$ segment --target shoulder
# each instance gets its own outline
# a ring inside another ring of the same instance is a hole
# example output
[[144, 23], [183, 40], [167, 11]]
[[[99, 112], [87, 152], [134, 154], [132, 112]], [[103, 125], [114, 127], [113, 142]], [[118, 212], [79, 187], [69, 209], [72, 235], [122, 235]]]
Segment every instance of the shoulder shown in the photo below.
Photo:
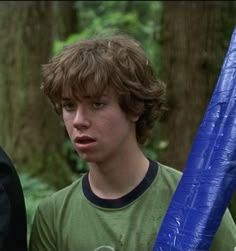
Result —
[[175, 177], [180, 177], [182, 176], [182, 172], [178, 170], [163, 164], [158, 162], [159, 167], [163, 170], [163, 172], [167, 173], [168, 175], [177, 176]]
[[158, 173], [159, 176], [163, 182], [172, 186], [176, 187], [176, 186], [180, 180], [182, 176], [182, 172], [178, 170], [163, 164], [159, 163], [158, 164], [158, 168], [159, 166]]
[[82, 177], [80, 177], [70, 185], [46, 197], [40, 201], [38, 208], [39, 211], [55, 211], [63, 207], [63, 205], [67, 204], [69, 200], [73, 200], [71, 199], [76, 195], [81, 192], [81, 183]]
[[4, 188], [7, 192], [8, 193], [12, 193], [13, 191], [12, 187], [19, 189], [21, 189], [21, 186], [19, 178], [14, 165], [13, 163], [5, 151], [0, 147], [0, 182], [4, 187]]
[[63, 220], [68, 220], [68, 216], [75, 206], [80, 203], [82, 197], [82, 193], [81, 184], [82, 177], [80, 177], [70, 185], [42, 199], [39, 203], [35, 212], [33, 221], [32, 230], [33, 236], [37, 236], [40, 231], [44, 231], [46, 233], [50, 236], [54, 236], [54, 234], [57, 230], [55, 229], [61, 229], [60, 225]]

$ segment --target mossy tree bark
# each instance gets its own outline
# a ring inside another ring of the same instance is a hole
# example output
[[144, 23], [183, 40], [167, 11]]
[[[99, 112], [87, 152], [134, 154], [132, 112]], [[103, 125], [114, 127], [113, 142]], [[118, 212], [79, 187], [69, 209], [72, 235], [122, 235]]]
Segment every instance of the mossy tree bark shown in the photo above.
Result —
[[1, 55], [0, 68], [0, 143], [11, 157], [19, 169], [27, 169], [27, 171], [44, 179], [49, 183], [59, 188], [64, 186], [70, 182], [70, 177], [69, 170], [64, 162], [61, 154], [64, 137], [64, 130], [60, 123], [60, 121], [50, 105], [47, 99], [40, 90], [41, 74], [41, 65], [47, 62], [51, 55], [52, 47], [52, 32], [51, 19], [52, 13], [51, 2], [39, 1], [4, 1], [0, 3], [0, 55]]
[[54, 14], [53, 23], [53, 30], [54, 38], [62, 41], [68, 38], [69, 35], [79, 32], [79, 12], [76, 7], [76, 1], [53, 1], [53, 16]]
[[177, 169], [182, 170], [184, 166], [196, 133], [204, 114], [211, 96], [219, 74], [235, 23], [234, 3], [230, 2], [214, 1], [188, 1], [190, 2], [182, 1], [175, 2], [169, 1], [163, 1], [163, 19], [161, 49], [161, 77], [167, 84], [169, 110], [162, 120], [162, 132], [169, 143], [168, 147], [161, 159], [165, 163], [174, 167]]

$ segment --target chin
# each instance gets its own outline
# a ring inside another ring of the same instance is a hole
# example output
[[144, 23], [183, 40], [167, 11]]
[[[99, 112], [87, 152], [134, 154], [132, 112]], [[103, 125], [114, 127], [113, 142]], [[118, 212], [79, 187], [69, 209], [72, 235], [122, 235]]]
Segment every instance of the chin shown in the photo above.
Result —
[[102, 162], [102, 158], [91, 154], [83, 153], [79, 153], [80, 158], [85, 161], [91, 163], [97, 163]]

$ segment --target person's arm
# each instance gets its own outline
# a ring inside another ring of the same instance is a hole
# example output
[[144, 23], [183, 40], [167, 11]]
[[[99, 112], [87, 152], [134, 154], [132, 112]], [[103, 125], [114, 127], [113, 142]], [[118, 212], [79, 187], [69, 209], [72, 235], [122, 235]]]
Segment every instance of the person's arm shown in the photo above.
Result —
[[[6, 235], [2, 236], [2, 250], [11, 251], [27, 251], [27, 232], [26, 211], [24, 197], [23, 192], [19, 178], [14, 166], [12, 162], [8, 156], [0, 146], [0, 178], [1, 196], [0, 201], [5, 205], [1, 205], [0, 208], [1, 219], [0, 224], [4, 224], [2, 219], [8, 219], [8, 230]], [[6, 229], [4, 227], [4, 232]]]

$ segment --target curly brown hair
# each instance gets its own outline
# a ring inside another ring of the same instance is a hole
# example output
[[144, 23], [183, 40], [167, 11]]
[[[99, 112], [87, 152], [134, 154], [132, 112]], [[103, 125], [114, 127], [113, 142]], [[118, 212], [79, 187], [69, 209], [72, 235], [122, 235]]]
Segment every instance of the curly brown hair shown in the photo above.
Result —
[[165, 110], [165, 100], [166, 88], [164, 83], [157, 78], [151, 64], [139, 42], [127, 35], [121, 34], [117, 35], [95, 37], [88, 40], [80, 41], [68, 46], [64, 47], [61, 53], [52, 58], [49, 63], [42, 66], [43, 79], [42, 88], [44, 92], [52, 102], [57, 112], [61, 115], [61, 101], [62, 95], [65, 91], [75, 98], [80, 98], [84, 96], [97, 97], [102, 96], [106, 88], [113, 88], [118, 96], [119, 103], [122, 110], [127, 114], [140, 114], [139, 118], [136, 124], [136, 136], [139, 144], [144, 144], [156, 120], [158, 120], [163, 110]]

